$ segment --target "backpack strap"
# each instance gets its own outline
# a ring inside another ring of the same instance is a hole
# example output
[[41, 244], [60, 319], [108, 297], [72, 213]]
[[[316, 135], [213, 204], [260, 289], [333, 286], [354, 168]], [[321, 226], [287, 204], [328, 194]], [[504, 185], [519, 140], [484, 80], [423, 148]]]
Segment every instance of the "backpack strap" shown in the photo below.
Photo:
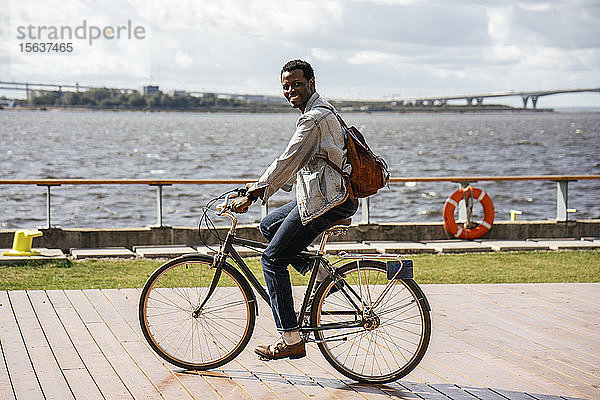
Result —
[[341, 126], [346, 130], [348, 130], [348, 127], [344, 121], [336, 111], [335, 109], [326, 105], [317, 105], [319, 106], [315, 106], [315, 108], [324, 108], [328, 110], [334, 114], [338, 120]]
[[319, 158], [326, 162], [327, 164], [340, 174], [346, 183], [346, 198], [350, 198], [354, 200], [357, 197], [355, 197], [352, 189], [351, 176], [334, 163], [326, 156], [317, 155], [316, 158]]
[[[314, 108], [324, 108], [328, 110], [337, 117], [338, 120], [343, 129], [342, 129], [344, 136], [349, 129], [343, 120], [336, 111], [335, 109], [326, 105], [319, 105]], [[330, 166], [344, 177], [349, 178], [350, 176], [349, 174], [344, 172], [339, 166], [334, 163], [325, 155], [319, 155], [315, 157], [322, 159]]]
[[343, 171], [339, 166], [334, 163], [326, 156], [317, 155], [314, 157], [322, 159], [330, 166], [344, 177], [349, 177], [349, 174]]

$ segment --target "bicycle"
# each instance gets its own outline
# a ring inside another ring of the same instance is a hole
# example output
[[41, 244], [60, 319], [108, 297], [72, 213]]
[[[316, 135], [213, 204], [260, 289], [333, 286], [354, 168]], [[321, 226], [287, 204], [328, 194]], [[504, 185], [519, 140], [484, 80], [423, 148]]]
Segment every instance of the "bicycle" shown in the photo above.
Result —
[[[344, 224], [335, 225], [324, 232], [317, 252], [305, 251], [299, 257], [313, 264], [312, 270], [298, 315], [301, 335], [304, 341], [316, 343], [326, 360], [343, 375], [359, 382], [386, 383], [399, 379], [413, 370], [422, 359], [428, 347], [431, 331], [430, 306], [422, 290], [412, 278], [412, 261], [397, 255], [369, 255], [340, 253], [336, 261], [330, 262], [325, 256], [324, 248], [329, 236], [347, 233], [349, 225], [348, 221]], [[259, 251], [266, 248], [268, 244], [236, 237], [237, 217], [228, 209], [231, 198], [245, 194], [245, 189], [233, 189], [210, 201], [204, 209], [207, 225], [215, 228], [207, 214], [216, 202], [224, 199], [224, 203], [216, 208], [216, 215], [230, 218], [231, 225], [215, 256], [196, 254], [184, 255], [164, 263], [149, 277], [141, 293], [139, 305], [139, 318], [144, 336], [153, 350], [161, 357], [173, 365], [192, 370], [205, 370], [219, 367], [231, 361], [244, 350], [253, 333], [258, 307], [255, 292], [269, 304], [268, 293], [244, 261], [234, 246], [243, 246]], [[316, 287], [316, 272], [319, 265], [326, 267], [329, 275]]]

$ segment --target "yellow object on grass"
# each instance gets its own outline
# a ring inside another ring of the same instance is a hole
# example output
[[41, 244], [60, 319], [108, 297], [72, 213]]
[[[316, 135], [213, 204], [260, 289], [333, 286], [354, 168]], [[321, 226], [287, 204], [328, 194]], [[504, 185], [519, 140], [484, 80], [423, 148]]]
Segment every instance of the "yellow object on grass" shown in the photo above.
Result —
[[15, 231], [12, 249], [3, 253], [2, 256], [34, 256], [42, 254], [38, 251], [36, 251], [31, 249], [33, 238], [42, 236], [43, 232], [33, 229], [28, 230], [24, 229]]

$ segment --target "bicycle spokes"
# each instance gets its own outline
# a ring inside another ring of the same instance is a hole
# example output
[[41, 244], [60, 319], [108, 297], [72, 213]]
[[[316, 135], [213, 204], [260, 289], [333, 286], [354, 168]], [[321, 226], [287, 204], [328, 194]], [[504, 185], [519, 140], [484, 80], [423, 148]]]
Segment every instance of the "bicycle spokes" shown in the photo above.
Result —
[[353, 379], [368, 382], [388, 382], [405, 375], [417, 365], [426, 350], [430, 333], [430, 322], [428, 310], [418, 300], [420, 296], [413, 287], [414, 281], [394, 280], [388, 282], [385, 264], [363, 260], [359, 262], [353, 262], [340, 267], [338, 272], [344, 282], [343, 289], [333, 293], [328, 293], [335, 283], [331, 278], [325, 281], [328, 286], [320, 291], [311, 319], [316, 324], [315, 336], [319, 347], [326, 359], [341, 373]]

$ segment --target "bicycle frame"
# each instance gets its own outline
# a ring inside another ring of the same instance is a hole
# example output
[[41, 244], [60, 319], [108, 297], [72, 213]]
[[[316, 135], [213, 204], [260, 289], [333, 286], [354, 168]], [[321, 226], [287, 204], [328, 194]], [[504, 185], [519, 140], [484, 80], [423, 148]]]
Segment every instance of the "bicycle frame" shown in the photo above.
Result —
[[[267, 304], [271, 306], [269, 296], [264, 286], [258, 280], [244, 261], [233, 245], [239, 245], [256, 249], [266, 249], [269, 244], [261, 242], [236, 237], [236, 232], [237, 218], [228, 211], [223, 209], [219, 214], [229, 217], [232, 222], [232, 225], [228, 232], [220, 251], [215, 255], [213, 267], [216, 268], [216, 272], [212, 280], [207, 294], [204, 300], [197, 308], [195, 313], [199, 312], [208, 300], [218, 284], [221, 274], [221, 270], [228, 257], [231, 257], [238, 268], [254, 289]], [[299, 256], [304, 258], [313, 260], [312, 270], [300, 311], [298, 323], [302, 326], [302, 317], [307, 310], [311, 292], [315, 287], [317, 266], [322, 263], [328, 265], [322, 254], [317, 254], [309, 252], [302, 252]]]
[[[298, 323], [301, 332], [308, 333], [316, 331], [360, 326], [367, 315], [381, 300], [393, 285], [393, 280], [390, 281], [384, 291], [375, 302], [371, 302], [370, 308], [363, 302], [359, 305], [354, 299], [363, 299], [362, 293], [356, 293], [355, 289], [348, 285], [343, 285], [339, 290], [352, 305], [355, 309], [354, 313], [343, 312], [344, 315], [353, 315], [357, 318], [355, 322], [337, 323], [319, 327], [314, 327], [309, 324], [304, 326], [304, 316], [310, 301], [310, 295], [315, 288], [318, 266], [323, 265], [331, 276], [335, 276], [335, 271], [325, 258], [324, 246], [329, 236], [343, 234], [347, 228], [339, 226], [328, 229], [322, 237], [320, 249], [317, 253], [303, 252], [298, 256], [313, 261], [312, 269], [298, 317]], [[254, 249], [266, 249], [269, 244], [261, 242], [236, 237], [237, 218], [226, 208], [231, 196], [227, 196], [224, 206], [217, 207], [217, 215], [229, 217], [232, 224], [222, 245], [219, 252], [214, 256], [213, 267], [217, 269], [205, 298], [193, 314], [199, 313], [217, 286], [221, 275], [221, 270], [227, 258], [231, 257], [238, 268], [254, 289], [270, 307], [270, 298], [264, 286], [260, 283], [234, 247], [235, 244]], [[392, 259], [402, 262], [403, 257], [392, 255], [386, 255], [370, 256], [350, 254], [342, 254], [340, 259], [356, 259], [360, 270], [360, 259]], [[359, 290], [363, 289], [360, 284]]]

